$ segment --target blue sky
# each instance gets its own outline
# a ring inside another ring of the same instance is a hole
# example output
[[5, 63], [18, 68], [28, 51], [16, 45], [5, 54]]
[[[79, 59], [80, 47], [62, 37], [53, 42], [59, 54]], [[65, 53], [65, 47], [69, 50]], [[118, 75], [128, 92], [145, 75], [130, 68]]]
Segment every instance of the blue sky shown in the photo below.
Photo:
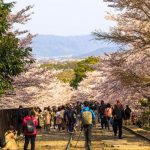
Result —
[[[89, 34], [93, 31], [97, 29], [100, 29], [104, 31], [108, 31], [111, 25], [113, 27], [113, 23], [105, 19], [106, 11], [110, 11], [110, 8], [108, 8], [106, 3], [103, 2], [103, 0], [16, 0], [17, 4], [15, 6], [14, 12], [21, 9], [28, 5], [35, 5], [33, 9], [34, 14], [32, 15], [32, 19], [24, 26], [19, 26], [19, 28], [27, 29], [31, 31], [29, 32], [40, 34], [44, 34], [61, 35], [65, 36], [72, 35], [82, 35]], [[9, 2], [13, 0], [5, 0], [5, 2]]]

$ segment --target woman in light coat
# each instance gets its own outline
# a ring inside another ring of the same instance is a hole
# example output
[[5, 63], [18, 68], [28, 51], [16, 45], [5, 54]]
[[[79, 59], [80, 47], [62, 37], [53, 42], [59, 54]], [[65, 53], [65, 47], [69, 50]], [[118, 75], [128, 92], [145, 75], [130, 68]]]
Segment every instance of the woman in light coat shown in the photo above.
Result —
[[18, 150], [18, 146], [16, 142], [17, 135], [17, 131], [15, 131], [13, 126], [11, 124], [10, 129], [11, 130], [8, 130], [5, 134], [5, 140], [6, 144], [4, 148], [2, 149], [11, 150]]
[[46, 131], [49, 131], [50, 129], [50, 124], [51, 116], [48, 109], [47, 109], [45, 113], [45, 125]]

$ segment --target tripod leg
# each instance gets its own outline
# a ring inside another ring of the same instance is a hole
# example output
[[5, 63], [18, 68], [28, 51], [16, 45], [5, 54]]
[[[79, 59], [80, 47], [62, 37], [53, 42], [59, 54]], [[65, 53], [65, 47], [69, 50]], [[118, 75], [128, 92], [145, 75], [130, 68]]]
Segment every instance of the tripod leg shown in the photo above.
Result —
[[82, 129], [79, 135], [76, 143], [75, 148], [77, 147], [77, 144], [81, 135], [82, 131]]
[[65, 150], [70, 150], [70, 146], [72, 139], [73, 135], [74, 134], [70, 133], [70, 137], [67, 145]]

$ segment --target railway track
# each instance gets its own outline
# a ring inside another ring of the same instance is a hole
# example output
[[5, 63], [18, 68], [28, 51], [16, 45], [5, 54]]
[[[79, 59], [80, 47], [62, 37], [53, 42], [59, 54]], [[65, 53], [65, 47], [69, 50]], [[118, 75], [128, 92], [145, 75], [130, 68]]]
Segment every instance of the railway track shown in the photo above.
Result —
[[[123, 139], [118, 139], [118, 138], [113, 136], [113, 132], [111, 131], [110, 131], [105, 130], [107, 129], [101, 130], [98, 128], [93, 128], [92, 146], [92, 150], [150, 150], [150, 141], [146, 138], [139, 135], [134, 132], [133, 132], [127, 128], [124, 128], [123, 131]], [[84, 144], [84, 137], [83, 133], [80, 135], [81, 132], [79, 132], [70, 138], [69, 139], [65, 150], [81, 150], [85, 149]], [[78, 145], [76, 145], [77, 143], [78, 140]], [[80, 137], [79, 139], [77, 138]]]
[[[92, 131], [92, 150], [150, 150], [150, 142], [124, 129], [123, 130], [123, 139], [118, 139], [118, 138], [113, 136], [113, 131], [101, 130], [98, 125], [97, 127], [94, 127]], [[36, 150], [85, 150], [84, 143], [84, 133], [82, 132], [78, 142], [77, 147], [76, 144], [76, 143], [80, 133], [80, 131], [72, 135], [65, 132], [60, 132], [51, 130], [49, 133], [44, 133], [41, 135], [37, 135], [36, 144]], [[23, 150], [23, 145], [24, 141], [22, 139], [19, 143], [19, 150]]]

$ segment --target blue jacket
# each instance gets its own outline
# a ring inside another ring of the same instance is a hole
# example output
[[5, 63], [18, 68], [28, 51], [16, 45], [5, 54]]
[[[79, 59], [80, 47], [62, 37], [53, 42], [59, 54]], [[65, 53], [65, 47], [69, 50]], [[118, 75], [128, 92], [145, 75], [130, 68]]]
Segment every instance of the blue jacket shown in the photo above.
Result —
[[92, 114], [92, 121], [93, 119], [93, 122], [96, 117], [94, 111], [92, 110], [87, 106], [88, 107], [84, 107], [81, 111], [81, 115], [82, 117], [82, 113], [85, 111], [90, 111]]

